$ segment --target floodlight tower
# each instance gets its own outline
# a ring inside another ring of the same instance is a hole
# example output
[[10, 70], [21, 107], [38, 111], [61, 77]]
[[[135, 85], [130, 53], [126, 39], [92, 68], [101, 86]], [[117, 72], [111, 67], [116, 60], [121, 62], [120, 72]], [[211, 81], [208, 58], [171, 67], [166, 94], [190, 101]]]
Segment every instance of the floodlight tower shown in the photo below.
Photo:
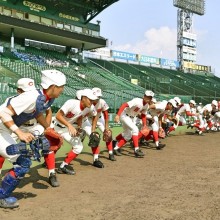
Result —
[[185, 70], [189, 71], [190, 73], [193, 68], [191, 68], [192, 64], [195, 64], [196, 60], [196, 41], [197, 37], [195, 33], [193, 33], [192, 26], [192, 21], [193, 13], [200, 15], [204, 15], [205, 11], [205, 0], [173, 0], [173, 5], [178, 8], [177, 17], [177, 58], [180, 64], [180, 70], [184, 71]]

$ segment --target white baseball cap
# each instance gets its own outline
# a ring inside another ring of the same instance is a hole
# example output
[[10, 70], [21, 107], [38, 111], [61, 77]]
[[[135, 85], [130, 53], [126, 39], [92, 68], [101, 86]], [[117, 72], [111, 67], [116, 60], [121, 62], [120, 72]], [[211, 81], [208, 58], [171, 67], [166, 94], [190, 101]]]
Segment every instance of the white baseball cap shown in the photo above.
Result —
[[35, 90], [36, 89], [34, 80], [30, 78], [22, 78], [18, 80], [17, 83], [17, 88], [20, 89], [21, 89], [26, 92], [27, 91]]
[[215, 105], [217, 107], [218, 106], [218, 102], [215, 100], [213, 100], [211, 104]]
[[149, 96], [154, 97], [154, 93], [150, 90], [146, 90], [145, 92], [145, 96]]
[[170, 99], [169, 101], [168, 99], [168, 103], [171, 103], [174, 108], [176, 108], [177, 107], [176, 102], [174, 99]]
[[91, 90], [94, 91], [96, 96], [98, 96], [98, 97], [102, 96], [102, 92], [100, 88], [98, 88], [96, 87]]
[[82, 96], [80, 97], [85, 96], [91, 100], [97, 100], [98, 98], [95, 93], [92, 89], [83, 89], [85, 90], [80, 90], [81, 95]]
[[44, 70], [40, 72], [42, 73], [41, 81], [41, 85], [44, 89], [48, 89], [50, 85], [62, 86], [66, 84], [66, 76], [61, 72], [57, 70]]
[[83, 90], [79, 90], [77, 91], [76, 92], [76, 98], [79, 100], [81, 100], [81, 96], [83, 95], [81, 95]]
[[182, 104], [181, 103], [181, 99], [178, 97], [174, 97], [173, 99], [175, 100], [178, 105]]
[[194, 105], [196, 105], [196, 102], [193, 100], [191, 100], [188, 102]]

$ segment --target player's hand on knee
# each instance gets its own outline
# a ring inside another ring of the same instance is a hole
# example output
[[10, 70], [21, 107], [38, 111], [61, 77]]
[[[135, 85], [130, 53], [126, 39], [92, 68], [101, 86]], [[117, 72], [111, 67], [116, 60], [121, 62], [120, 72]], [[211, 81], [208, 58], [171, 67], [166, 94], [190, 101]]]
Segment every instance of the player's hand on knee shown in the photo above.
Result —
[[17, 133], [19, 139], [22, 141], [23, 141], [27, 143], [28, 143], [35, 139], [34, 135], [30, 133], [26, 133], [21, 131], [19, 133], [18, 131], [18, 135]]
[[75, 128], [71, 125], [69, 126], [68, 127], [68, 128], [70, 136], [76, 136], [77, 132], [76, 128]]

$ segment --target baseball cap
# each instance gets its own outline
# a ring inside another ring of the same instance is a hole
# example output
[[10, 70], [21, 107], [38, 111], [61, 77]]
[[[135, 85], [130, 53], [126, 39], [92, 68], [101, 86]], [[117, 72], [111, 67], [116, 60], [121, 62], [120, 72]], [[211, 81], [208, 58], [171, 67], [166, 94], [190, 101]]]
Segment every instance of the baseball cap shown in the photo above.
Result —
[[91, 100], [95, 100], [98, 99], [98, 98], [95, 93], [92, 89], [86, 89], [82, 90], [79, 91], [81, 91], [80, 94], [81, 92], [81, 97], [84, 96], [85, 96]]
[[41, 85], [44, 89], [48, 89], [50, 85], [62, 86], [66, 84], [66, 76], [61, 72], [57, 70], [44, 70], [40, 72], [42, 73], [41, 81]]
[[35, 84], [33, 79], [29, 78], [22, 78], [18, 80], [17, 83], [17, 88], [20, 89], [21, 89], [26, 92], [27, 91], [35, 90], [36, 89]]
[[97, 97], [102, 96], [102, 92], [100, 88], [95, 87], [95, 88], [92, 89], [92, 91], [94, 91], [96, 96], [99, 96]]
[[79, 100], [81, 100], [81, 96], [83, 95], [81, 95], [83, 90], [79, 90], [77, 91], [76, 92], [76, 98]]
[[178, 107], [176, 105], [176, 101], [173, 99], [168, 100], [169, 104], [170, 102], [174, 108]]
[[178, 105], [182, 104], [181, 103], [181, 99], [178, 97], [174, 97], [173, 99], [175, 100]]
[[196, 104], [194, 100], [191, 100], [188, 102], [194, 105], [196, 105]]
[[150, 90], [146, 90], [145, 93], [146, 96], [149, 96], [154, 97], [154, 93]]
[[218, 106], [218, 102], [215, 100], [213, 100], [211, 104], [215, 105], [217, 107]]

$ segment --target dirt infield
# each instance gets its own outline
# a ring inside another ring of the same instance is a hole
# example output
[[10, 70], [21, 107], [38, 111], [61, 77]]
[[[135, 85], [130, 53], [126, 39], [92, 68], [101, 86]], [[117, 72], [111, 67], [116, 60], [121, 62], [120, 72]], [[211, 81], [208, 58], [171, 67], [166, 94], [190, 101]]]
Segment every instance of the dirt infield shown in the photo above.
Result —
[[[186, 135], [172, 136], [162, 141], [168, 145], [163, 150], [158, 151], [151, 147], [142, 147], [145, 154], [145, 158], [135, 158], [130, 147], [123, 148], [123, 156], [117, 158], [117, 162], [108, 161], [106, 151], [102, 151], [101, 158], [105, 165], [104, 169], [94, 168], [91, 164], [92, 156], [87, 153], [79, 156], [77, 160], [73, 162], [77, 174], [75, 176], [61, 175], [58, 176], [61, 186], [57, 188], [52, 188], [47, 182], [47, 170], [40, 165], [31, 169], [31, 175], [21, 181], [22, 188], [15, 189], [14, 195], [19, 199], [20, 207], [13, 210], [0, 209], [0, 218], [3, 220], [40, 220], [56, 220], [60, 219], [71, 220], [75, 219], [78, 220], [88, 219], [93, 220], [107, 220], [111, 219], [118, 220], [134, 219], [155, 220], [159, 219], [168, 220], [200, 220], [205, 219], [220, 220], [220, 148], [219, 144], [220, 140], [220, 133], [211, 133], [204, 136], [199, 136], [189, 133]], [[63, 157], [57, 157], [57, 165], [62, 161]]]

